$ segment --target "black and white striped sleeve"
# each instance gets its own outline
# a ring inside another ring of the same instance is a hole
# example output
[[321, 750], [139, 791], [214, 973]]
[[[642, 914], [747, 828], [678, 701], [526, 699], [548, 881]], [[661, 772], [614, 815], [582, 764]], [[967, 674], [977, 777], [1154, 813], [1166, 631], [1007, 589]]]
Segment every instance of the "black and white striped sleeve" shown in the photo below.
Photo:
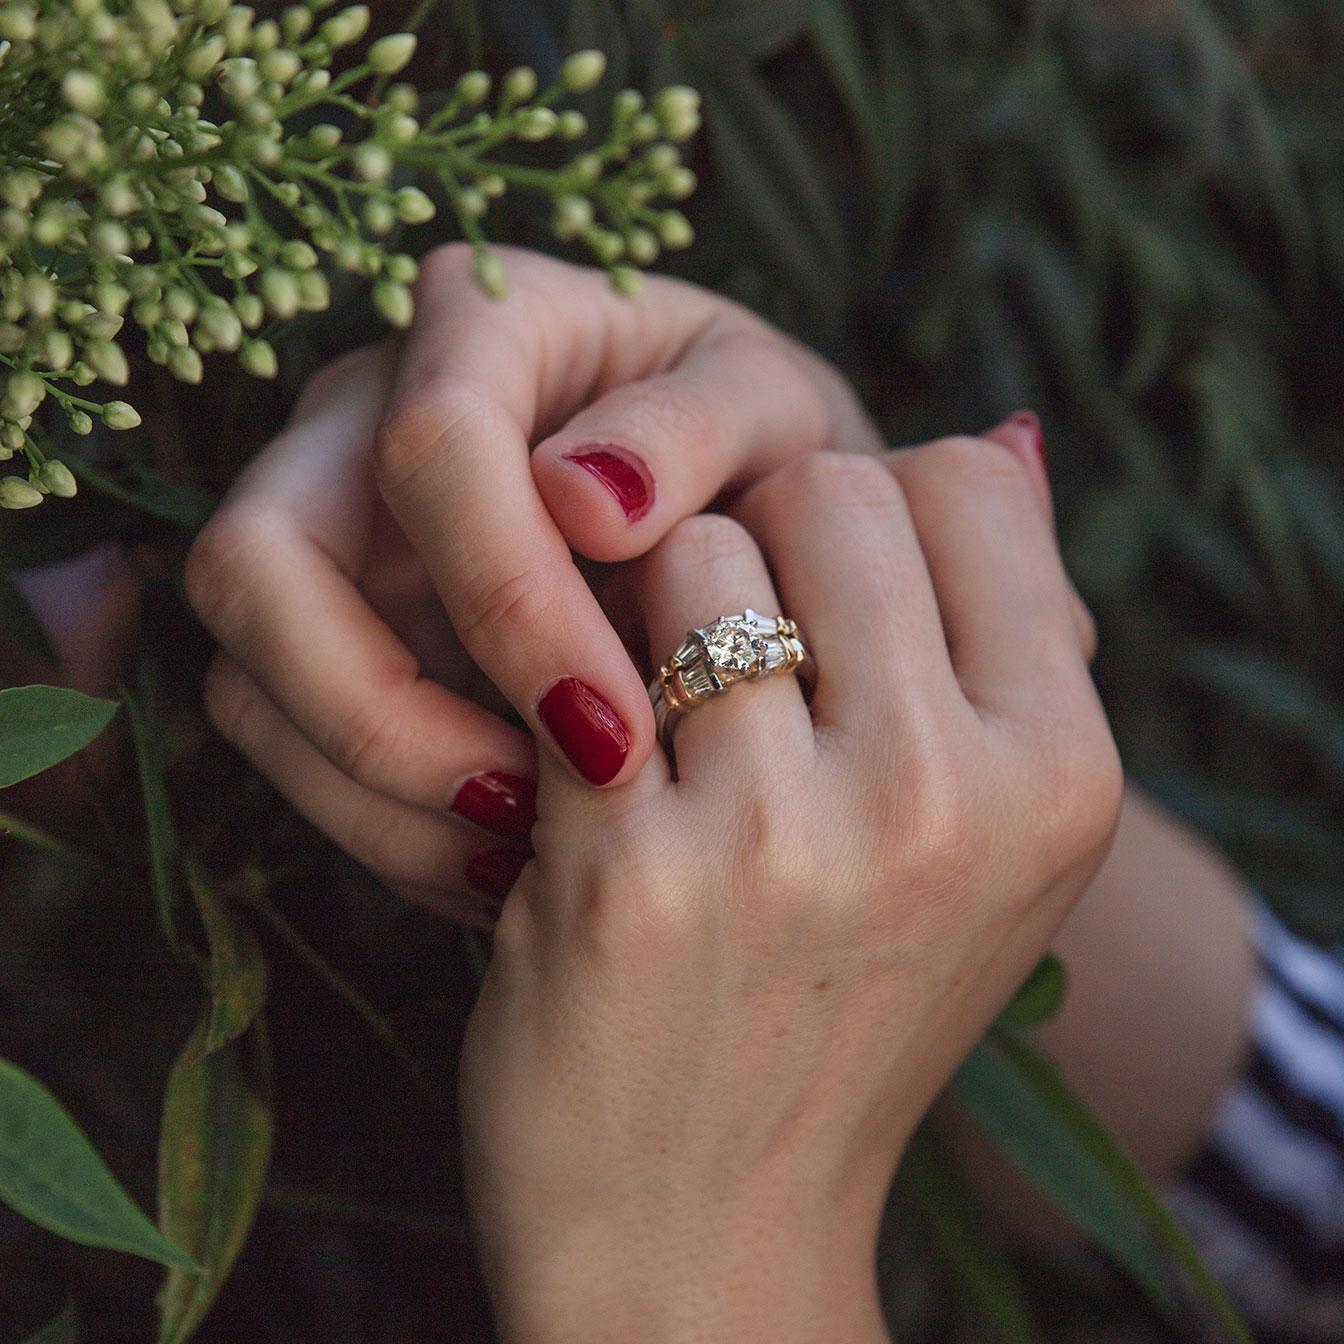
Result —
[[1212, 1270], [1222, 1279], [1252, 1324], [1266, 1338], [1312, 1344], [1344, 1341], [1344, 953], [1329, 953], [1292, 935], [1267, 912], [1260, 912], [1255, 929], [1262, 970], [1253, 1005], [1249, 1051], [1244, 1071], [1223, 1099], [1208, 1141], [1169, 1192], [1171, 1205], [1193, 1234]]

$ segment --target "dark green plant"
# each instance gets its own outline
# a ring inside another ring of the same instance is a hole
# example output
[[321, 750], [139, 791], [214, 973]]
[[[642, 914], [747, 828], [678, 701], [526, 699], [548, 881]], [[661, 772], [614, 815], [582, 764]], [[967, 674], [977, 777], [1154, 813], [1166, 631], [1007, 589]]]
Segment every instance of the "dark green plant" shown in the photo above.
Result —
[[[687, 207], [700, 241], [677, 268], [749, 302], [823, 349], [861, 387], [894, 443], [991, 423], [1018, 405], [1036, 405], [1046, 422], [1062, 539], [1104, 636], [1098, 672], [1129, 769], [1227, 849], [1277, 906], [1310, 932], [1340, 937], [1344, 766], [1344, 504], [1338, 398], [1344, 306], [1344, 100], [1332, 65], [1343, 36], [1331, 7], [1306, 0], [1174, 0], [1148, 5], [822, 0], [511, 0], [481, 5], [421, 5], [417, 109], [449, 102], [462, 69], [534, 68], [552, 82], [566, 50], [601, 49], [608, 77], [578, 104], [597, 124], [613, 87], [693, 86], [704, 96], [705, 135], [686, 157], [703, 184]], [[306, 371], [366, 333], [363, 292], [334, 271], [332, 311], [295, 317], [269, 337], [283, 358], [274, 396], [240, 401], [221, 366], [199, 388], [163, 383], [140, 429], [74, 441], [58, 420], [51, 445], [90, 489], [39, 516], [4, 516], [0, 561], [12, 573], [116, 540], [169, 561], [146, 568], [146, 626], [124, 717], [134, 751], [98, 771], [101, 817], [8, 824], [27, 852], [9, 866], [18, 993], [38, 1005], [53, 978], [78, 1007], [45, 1042], [6, 1022], [7, 1052], [58, 1091], [143, 1204], [156, 1143], [165, 1231], [206, 1271], [172, 1268], [161, 1338], [183, 1340], [200, 1321], [255, 1217], [254, 1231], [200, 1338], [305, 1338], [321, 1300], [351, 1338], [375, 1338], [372, 1300], [405, 1335], [468, 1338], [469, 1295], [448, 1328], [428, 1283], [463, 1235], [461, 1195], [439, 1160], [451, 1128], [451, 1058], [483, 949], [396, 905], [322, 842], [204, 732], [197, 700], [202, 649], [184, 621], [174, 566], [217, 495], [278, 419]], [[1132, 1169], [1030, 1044], [1029, 1029], [1056, 1001], [1063, 978], [1046, 965], [955, 1081], [963, 1106], [1169, 1314], [1179, 1309], [1178, 1279], [1210, 1287]], [[901, 1171], [883, 1277], [897, 1339], [943, 1338], [985, 1319], [1007, 1340], [1041, 1339], [1049, 1299], [991, 1239], [927, 1134]], [[33, 768], [78, 743], [110, 709], [23, 693]], [[140, 1336], [154, 1281], [127, 1270], [124, 1297], [81, 1283], [87, 1339]], [[131, 998], [106, 968], [108, 946], [136, 987], [131, 1022], [78, 1067], [72, 1042], [97, 1005]], [[550, 188], [541, 215], [501, 200], [494, 226], [513, 241], [553, 244]], [[0, 588], [3, 628], [40, 656], [45, 638], [12, 586]], [[110, 1078], [140, 1098], [139, 1126], [114, 1126], [94, 1101]], [[67, 1292], [30, 1274], [13, 1299], [33, 1324]], [[389, 250], [408, 256], [444, 236], [435, 221], [389, 235]], [[315, 1294], [253, 1306], [278, 1267]], [[922, 1294], [914, 1266], [947, 1265], [962, 1293]], [[432, 1271], [399, 1268], [405, 1241], [423, 1239]], [[215, 438], [176, 452], [184, 427], [209, 419]], [[340, 1273], [307, 1258], [317, 1239], [340, 1250]], [[204, 1174], [212, 1201], [183, 1200], [184, 1177]], [[325, 1118], [334, 1108], [356, 1132], [349, 1144]], [[165, 1125], [149, 1121], [166, 1086]], [[50, 1249], [26, 1252], [53, 1274]]]

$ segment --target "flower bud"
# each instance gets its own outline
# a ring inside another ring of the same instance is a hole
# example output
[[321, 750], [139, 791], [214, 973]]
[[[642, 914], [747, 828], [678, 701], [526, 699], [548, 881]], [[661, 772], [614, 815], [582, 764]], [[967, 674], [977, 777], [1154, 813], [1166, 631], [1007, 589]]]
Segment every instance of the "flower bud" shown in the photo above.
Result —
[[413, 317], [414, 305], [410, 290], [404, 285], [394, 281], [383, 279], [374, 284], [372, 292], [373, 303], [380, 315], [393, 326], [404, 329], [410, 326]]
[[495, 251], [485, 248], [477, 249], [475, 260], [475, 272], [476, 278], [481, 287], [488, 295], [498, 298], [504, 298], [508, 291], [507, 273], [503, 260]]
[[81, 410], [73, 410], [68, 415], [68, 423], [72, 432], [79, 435], [86, 435], [92, 432], [94, 425], [92, 418], [85, 412]]
[[168, 355], [167, 366], [172, 374], [181, 381], [191, 384], [199, 384], [203, 377], [203, 364], [199, 352], [189, 346], [175, 346]]
[[28, 481], [16, 476], [8, 476], [0, 480], [0, 508], [17, 510], [32, 507], [41, 503], [43, 497], [40, 491]]
[[419, 104], [419, 93], [412, 84], [402, 82], [393, 85], [387, 89], [383, 100], [385, 106], [403, 114], [412, 115], [417, 112]]
[[560, 71], [560, 82], [567, 91], [573, 93], [584, 93], [595, 87], [604, 76], [607, 62], [604, 53], [599, 50], [589, 49], [572, 53], [562, 63]]
[[575, 109], [568, 109], [559, 113], [556, 127], [557, 133], [563, 140], [578, 140], [586, 134], [588, 129], [588, 122], [586, 117], [580, 112]]
[[419, 272], [419, 267], [414, 258], [406, 254], [393, 254], [387, 257], [384, 266], [384, 273], [390, 280], [409, 285], [415, 281]]
[[684, 141], [690, 138], [700, 126], [700, 95], [688, 86], [675, 85], [662, 89], [655, 97], [653, 103], [654, 112], [664, 134], [673, 141]]
[[62, 99], [74, 110], [94, 116], [101, 112], [106, 102], [106, 97], [102, 82], [96, 75], [88, 71], [75, 69], [67, 72], [62, 79], [61, 88]]
[[410, 144], [420, 132], [420, 124], [414, 117], [400, 113], [393, 113], [382, 120], [380, 128], [381, 137], [386, 142], [397, 144]]
[[643, 275], [637, 268], [626, 265], [618, 265], [610, 270], [610, 280], [613, 287], [617, 292], [627, 297], [633, 297], [638, 294], [643, 284]]
[[476, 187], [464, 187], [456, 195], [454, 200], [457, 211], [464, 218], [470, 220], [478, 220], [486, 214], [488, 207], [488, 201], [484, 193]]
[[689, 168], [680, 166], [668, 173], [664, 179], [664, 190], [669, 197], [674, 200], [683, 200], [689, 197], [695, 191], [697, 184], [696, 174]]
[[300, 311], [315, 312], [325, 311], [330, 305], [330, 286], [326, 277], [320, 270], [308, 270], [299, 273], [296, 277], [299, 293]]
[[369, 141], [359, 145], [354, 152], [352, 162], [356, 175], [366, 182], [376, 182], [386, 180], [392, 170], [392, 162], [390, 154], [384, 146]]
[[333, 150], [341, 143], [343, 136], [342, 130], [338, 127], [329, 123], [320, 123], [312, 128], [308, 133], [308, 139], [318, 150], [323, 152]]
[[288, 272], [277, 268], [268, 268], [262, 272], [258, 285], [260, 294], [271, 314], [282, 320], [292, 318], [299, 310], [300, 299], [298, 286], [294, 276]]
[[550, 107], [536, 107], [529, 110], [521, 119], [516, 132], [519, 139], [536, 142], [547, 139], [555, 132], [558, 120], [556, 113]]
[[287, 268], [293, 270], [310, 270], [318, 265], [318, 257], [312, 246], [303, 240], [292, 240], [284, 244], [279, 251], [279, 261]]
[[486, 72], [479, 70], [465, 72], [459, 79], [456, 86], [456, 97], [465, 106], [476, 106], [488, 97], [491, 85], [490, 77]]
[[264, 305], [257, 295], [250, 293], [237, 295], [233, 301], [232, 306], [242, 325], [248, 330], [256, 330], [264, 321]]
[[66, 464], [56, 459], [48, 459], [38, 470], [39, 481], [51, 494], [61, 498], [72, 498], [77, 492], [76, 479]]
[[367, 200], [361, 212], [361, 217], [368, 232], [376, 237], [389, 233], [396, 223], [395, 211], [386, 199], [377, 198]]
[[240, 354], [240, 363], [245, 370], [254, 376], [266, 379], [274, 378], [278, 371], [278, 360], [274, 348], [264, 340], [245, 341]]
[[266, 52], [258, 61], [258, 69], [264, 79], [274, 81], [282, 85], [289, 84], [299, 73], [303, 67], [300, 57], [289, 49], [277, 48]]
[[125, 386], [129, 380], [129, 367], [124, 351], [110, 339], [96, 339], [86, 343], [83, 350], [84, 360], [94, 371], [97, 375], [115, 386]]
[[48, 370], [65, 370], [73, 360], [73, 342], [68, 332], [61, 328], [52, 327], [41, 340], [41, 362]]
[[556, 200], [551, 223], [552, 232], [561, 240], [570, 240], [576, 237], [592, 224], [594, 216], [593, 204], [587, 198], [577, 195], [564, 195]]
[[627, 250], [632, 260], [640, 266], [651, 266], [656, 260], [659, 252], [659, 243], [657, 238], [649, 229], [635, 228], [629, 231], [626, 237]]
[[199, 81], [204, 79], [214, 71], [226, 54], [227, 44], [224, 34], [216, 33], [197, 43], [185, 56], [183, 62], [183, 72], [188, 79]]
[[535, 95], [538, 85], [536, 73], [531, 67], [521, 66], [509, 71], [503, 78], [501, 86], [501, 101], [503, 105], [510, 106], [527, 101]]
[[26, 371], [18, 371], [10, 374], [0, 405], [5, 415], [16, 420], [32, 414], [44, 400], [47, 390], [45, 383], [33, 373]]
[[215, 169], [212, 184], [218, 194], [226, 200], [236, 203], [247, 202], [249, 195], [249, 189], [245, 178], [240, 170], [232, 164], [224, 164]]
[[424, 191], [416, 187], [408, 186], [394, 192], [392, 203], [398, 218], [407, 224], [418, 224], [426, 222], [435, 216], [435, 208], [433, 202]]
[[216, 348], [226, 351], [237, 351], [242, 341], [242, 322], [232, 307], [224, 302], [210, 306], [203, 310], [196, 325], [197, 335], [206, 335]]
[[380, 38], [370, 46], [366, 59], [371, 69], [378, 75], [389, 76], [399, 73], [412, 59], [416, 46], [416, 37], [410, 33], [394, 33]]
[[369, 8], [364, 5], [355, 5], [347, 8], [328, 19], [319, 27], [318, 35], [335, 49], [358, 41], [364, 34], [369, 26], [370, 14]]
[[694, 239], [693, 229], [686, 217], [677, 211], [667, 211], [658, 216], [657, 227], [659, 236], [664, 246], [670, 249], [682, 249], [690, 246]]
[[141, 417], [134, 407], [124, 401], [115, 400], [105, 404], [101, 409], [101, 418], [106, 426], [114, 430], [128, 430], [138, 427], [141, 423]]

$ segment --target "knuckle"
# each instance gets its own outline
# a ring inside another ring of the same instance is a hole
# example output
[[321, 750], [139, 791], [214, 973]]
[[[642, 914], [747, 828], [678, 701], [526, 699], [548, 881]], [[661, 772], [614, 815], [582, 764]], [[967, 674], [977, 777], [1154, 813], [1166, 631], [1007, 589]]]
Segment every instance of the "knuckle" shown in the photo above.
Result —
[[233, 624], [230, 614], [247, 602], [253, 585], [252, 577], [258, 564], [273, 546], [281, 529], [262, 511], [225, 506], [219, 510], [198, 535], [189, 551], [184, 567], [184, 584], [189, 603], [201, 621], [216, 635]]
[[1072, 732], [1059, 734], [1053, 749], [1049, 754], [1046, 782], [1051, 794], [1057, 801], [1057, 826], [1061, 843], [1069, 854], [1087, 855], [1106, 844], [1113, 832], [1123, 793], [1124, 783], [1123, 768], [1112, 735], [1098, 711], [1089, 725], [1074, 724]]
[[986, 439], [968, 435], [957, 435], [943, 438], [914, 451], [912, 462], [917, 470], [921, 467], [937, 474], [940, 480], [962, 492], [977, 489], [1001, 489], [1019, 491], [1031, 488], [1025, 469], [1012, 452]]
[[672, 445], [679, 451], [689, 451], [716, 458], [723, 456], [723, 432], [720, 426], [721, 418], [683, 382], [655, 378], [645, 383], [639, 394], [636, 435], [647, 443]]
[[747, 530], [734, 520], [720, 514], [701, 514], [682, 520], [672, 528], [653, 554], [660, 569], [670, 573], [713, 571], [752, 554], [755, 544]]
[[895, 495], [893, 481], [887, 468], [875, 458], [851, 453], [812, 453], [793, 460], [767, 482], [772, 505], [791, 512], [809, 506], [823, 506], [858, 510], [876, 507], [889, 507]]
[[404, 759], [405, 743], [399, 716], [385, 709], [380, 712], [368, 706], [361, 706], [358, 710], [330, 728], [324, 736], [321, 746], [322, 753], [347, 777], [367, 787], [378, 788], [386, 778], [389, 768], [394, 768], [399, 760]]
[[381, 424], [375, 438], [373, 460], [376, 480], [384, 496], [395, 497], [412, 489], [428, 470], [450, 470], [453, 457], [497, 423], [502, 411], [481, 392], [458, 382], [434, 382], [398, 400]]
[[536, 642], [538, 632], [549, 628], [549, 615], [552, 605], [551, 588], [537, 569], [529, 568], [521, 571], [509, 570], [503, 577], [478, 580], [477, 585], [466, 593], [457, 625], [458, 637], [469, 650], [478, 650], [483, 643], [496, 643], [500, 640]]

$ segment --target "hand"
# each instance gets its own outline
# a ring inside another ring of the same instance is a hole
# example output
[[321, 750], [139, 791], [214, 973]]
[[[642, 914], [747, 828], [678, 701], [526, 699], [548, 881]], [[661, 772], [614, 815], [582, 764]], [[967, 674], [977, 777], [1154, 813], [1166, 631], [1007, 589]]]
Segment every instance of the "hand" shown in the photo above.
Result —
[[810, 708], [791, 675], [737, 686], [682, 719], [675, 740], [676, 777], [660, 752], [621, 790], [597, 793], [543, 760], [534, 858], [503, 904], [486, 981], [467, 1031], [461, 1081], [469, 1197], [504, 1339], [520, 1344], [884, 1340], [872, 1272], [878, 1218], [904, 1144], [961, 1059], [1029, 971], [1103, 856], [1120, 804], [1121, 768], [1087, 669], [1089, 634], [1059, 560], [1050, 523], [1011, 431], [995, 439], [949, 439], [879, 461], [851, 455], [815, 455], [790, 464], [744, 494], [730, 519], [706, 515], [680, 523], [638, 567], [638, 596], [655, 660], [668, 656], [687, 629], [747, 606], [796, 619], [820, 669]]
[[[522, 863], [533, 814], [534, 738], [593, 785], [620, 784], [636, 776], [653, 746], [653, 721], [642, 681], [570, 554], [611, 562], [643, 554], [677, 522], [794, 457], [837, 445], [875, 451], [879, 440], [841, 379], [827, 365], [744, 310], [696, 287], [653, 276], [635, 301], [614, 295], [604, 274], [509, 250], [510, 298], [488, 299], [472, 280], [470, 249], [451, 245], [427, 257], [418, 287], [416, 322], [402, 348], [367, 349], [335, 363], [310, 383], [287, 430], [252, 463], [195, 544], [186, 570], [190, 599], [222, 646], [206, 688], [215, 724], [318, 826], [398, 889], [474, 924], [490, 918], [464, 877], [495, 893], [508, 888]], [[523, 719], [526, 733], [481, 706], [493, 682]], [[468, 821], [512, 842], [501, 849]]]

